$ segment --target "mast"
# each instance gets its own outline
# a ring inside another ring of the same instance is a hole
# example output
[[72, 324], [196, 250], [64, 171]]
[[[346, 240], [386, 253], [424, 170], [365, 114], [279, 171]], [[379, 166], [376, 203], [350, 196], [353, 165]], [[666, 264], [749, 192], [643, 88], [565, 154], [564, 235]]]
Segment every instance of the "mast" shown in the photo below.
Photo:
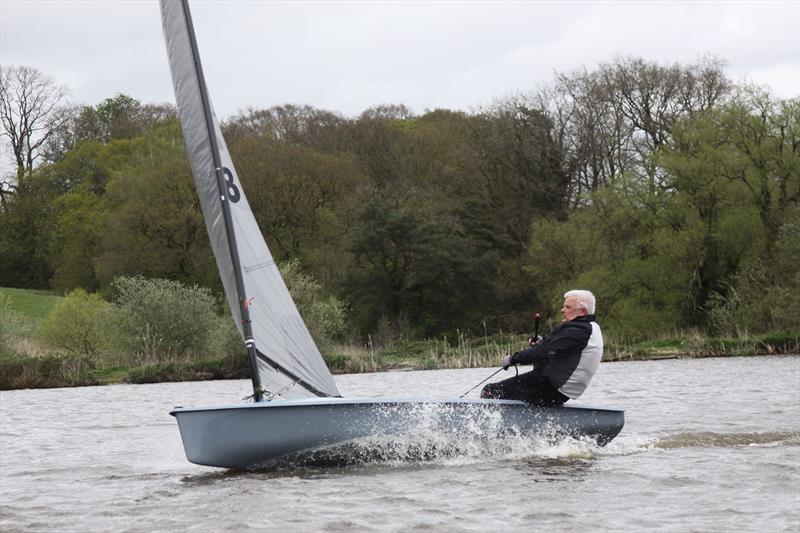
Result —
[[231, 214], [225, 177], [215, 131], [213, 117], [208, 94], [200, 59], [194, 30], [188, 0], [181, 0], [190, 42], [192, 59], [194, 63], [208, 137], [210, 143], [216, 178], [224, 220], [224, 224], [229, 245], [233, 267], [246, 349], [248, 356], [249, 370], [253, 387], [253, 397], [255, 402], [261, 402], [263, 394], [256, 362], [257, 354], [242, 271]]

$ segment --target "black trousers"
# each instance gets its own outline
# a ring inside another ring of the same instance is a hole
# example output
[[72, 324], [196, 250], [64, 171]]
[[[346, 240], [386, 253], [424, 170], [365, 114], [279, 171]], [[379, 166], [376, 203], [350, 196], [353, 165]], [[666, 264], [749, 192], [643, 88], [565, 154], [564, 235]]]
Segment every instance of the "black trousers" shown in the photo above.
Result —
[[558, 406], [570, 399], [558, 391], [546, 377], [532, 371], [498, 382], [489, 384], [484, 387], [480, 398], [521, 400], [535, 405], [546, 406]]

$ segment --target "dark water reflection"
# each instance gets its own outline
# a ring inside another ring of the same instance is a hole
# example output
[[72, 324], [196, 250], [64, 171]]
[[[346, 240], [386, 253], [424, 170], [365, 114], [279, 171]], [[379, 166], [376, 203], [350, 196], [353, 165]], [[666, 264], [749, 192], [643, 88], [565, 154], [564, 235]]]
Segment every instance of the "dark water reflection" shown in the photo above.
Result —
[[520, 470], [524, 472], [536, 482], [580, 482], [585, 480], [596, 462], [596, 459], [579, 459], [566, 458], [562, 459], [529, 459], [522, 461], [519, 466]]
[[[247, 381], [188, 383], [1, 392], [0, 397], [0, 531], [395, 531], [576, 530], [609, 531], [800, 531], [800, 357], [759, 357], [604, 364], [582, 403], [625, 407], [626, 425], [621, 434], [605, 448], [568, 440], [547, 447], [522, 440], [482, 443], [459, 442], [438, 453], [413, 455], [414, 442], [400, 443], [377, 455], [348, 460], [350, 450], [309, 461], [302, 466], [279, 464], [252, 473], [193, 466], [185, 460], [175, 421], [166, 413], [175, 405], [210, 405], [236, 402], [249, 391]], [[457, 396], [491, 373], [489, 369], [336, 376], [340, 389], [349, 396]]]

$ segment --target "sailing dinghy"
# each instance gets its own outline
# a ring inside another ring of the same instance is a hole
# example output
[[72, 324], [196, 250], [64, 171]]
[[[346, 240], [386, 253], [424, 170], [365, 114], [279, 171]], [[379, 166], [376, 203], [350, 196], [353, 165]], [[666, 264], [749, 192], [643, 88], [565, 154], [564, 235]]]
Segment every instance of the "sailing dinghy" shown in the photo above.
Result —
[[276, 460], [313, 454], [360, 444], [400, 441], [459, 442], [465, 439], [491, 439], [498, 436], [549, 437], [568, 436], [590, 439], [602, 446], [617, 436], [624, 423], [623, 410], [572, 405], [546, 409], [511, 400], [343, 398], [291, 297], [259, 229], [237, 175], [208, 96], [187, 0], [161, 0], [162, 21], [180, 121], [203, 214], [228, 303], [248, 353], [254, 401], [226, 406], [176, 407], [169, 413], [176, 417], [188, 461], [202, 465], [240, 469], [259, 467]]

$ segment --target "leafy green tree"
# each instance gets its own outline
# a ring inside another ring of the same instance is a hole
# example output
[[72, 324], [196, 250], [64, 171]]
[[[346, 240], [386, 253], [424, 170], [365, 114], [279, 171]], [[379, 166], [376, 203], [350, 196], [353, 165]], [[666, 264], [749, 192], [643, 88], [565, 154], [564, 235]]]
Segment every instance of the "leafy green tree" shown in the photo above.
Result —
[[107, 224], [106, 219], [108, 215], [100, 198], [90, 193], [82, 193], [75, 191], [59, 197], [54, 203], [57, 223], [51, 237], [52, 268], [54, 273], [50, 283], [52, 288], [62, 293], [79, 287], [89, 291], [96, 291], [100, 288], [95, 269], [95, 261], [100, 253], [100, 245], [102, 241], [102, 233]]
[[[652, 183], [634, 174], [623, 175], [584, 198], [565, 220], [550, 219], [536, 223], [542, 230], [529, 246], [528, 270], [535, 284], [550, 288], [546, 300], [557, 302], [563, 290], [576, 287], [590, 288], [597, 294], [602, 319], [619, 335], [635, 338], [678, 327], [709, 327], [730, 332], [734, 323], [739, 331], [766, 331], [784, 323], [767, 310], [773, 297], [783, 301], [793, 290], [792, 274], [777, 275], [777, 249], [782, 257], [794, 257], [780, 236], [788, 214], [796, 207], [794, 175], [785, 169], [794, 168], [798, 142], [788, 134], [793, 123], [784, 118], [785, 105], [759, 106], [765, 101], [751, 95], [743, 101], [732, 101], [724, 106], [676, 120], [668, 144], [662, 146], [653, 161], [658, 164], [664, 189], [652, 187]], [[753, 109], [772, 110], [754, 113]]]
[[67, 152], [55, 163], [40, 165], [31, 173], [22, 177], [9, 200], [0, 212], [0, 251], [4, 257], [0, 264], [0, 284], [17, 287], [45, 288], [51, 286], [63, 292], [77, 287], [95, 291], [101, 284], [97, 276], [96, 261], [102, 250], [101, 236], [106, 235], [105, 218], [108, 209], [118, 207], [103, 200], [106, 185], [112, 176], [120, 176], [139, 166], [139, 161], [147, 161], [153, 155], [142, 141], [118, 140], [104, 144], [94, 141], [80, 142]]
[[116, 278], [112, 284], [114, 295], [112, 300], [115, 306], [114, 322], [118, 332], [116, 337], [120, 349], [129, 356], [134, 364], [147, 364], [201, 356], [207, 353], [216, 322], [214, 311], [215, 302], [209, 290], [195, 286], [187, 286], [175, 281], [160, 279], [152, 279], [136, 276]]
[[535, 221], [541, 217], [563, 217], [566, 212], [569, 191], [567, 175], [562, 171], [562, 152], [553, 136], [552, 122], [541, 110], [520, 99], [512, 98], [500, 102], [472, 117], [468, 128], [469, 136], [467, 144], [474, 157], [466, 182], [458, 195], [461, 205], [456, 209], [463, 226], [464, 235], [470, 239], [479, 253], [496, 261], [492, 272], [488, 274], [494, 285], [492, 301], [489, 305], [489, 324], [502, 329], [529, 327], [531, 310], [540, 302], [542, 288], [534, 285], [523, 267], [523, 255], [536, 228]]
[[398, 331], [398, 335], [431, 334], [441, 331], [453, 330], [461, 324], [470, 323], [477, 327], [484, 318], [481, 307], [474, 304], [484, 300], [491, 287], [492, 258], [487, 255], [474, 255], [469, 243], [458, 226], [448, 225], [441, 221], [425, 220], [411, 209], [393, 204], [385, 198], [377, 197], [365, 206], [361, 214], [360, 230], [353, 243], [356, 265], [350, 283], [356, 318], [362, 331], [372, 331], [382, 317], [397, 325], [407, 324], [409, 331]]
[[174, 106], [164, 104], [160, 105], [144, 104], [129, 95], [119, 94], [94, 106], [84, 106], [72, 121], [71, 132], [73, 144], [88, 141], [93, 141], [105, 144], [114, 140], [131, 139], [142, 136], [150, 129], [156, 125], [176, 118], [176, 112]]
[[106, 199], [107, 211], [113, 214], [103, 232], [102, 252], [96, 260], [98, 278], [104, 287], [114, 278], [123, 275], [143, 275], [204, 284], [212, 287], [217, 279], [215, 267], [187, 160], [183, 148], [179, 126], [175, 121], [155, 128], [143, 137], [130, 141], [111, 141], [110, 146], [116, 143], [130, 143], [129, 164], [121, 167], [113, 173], [107, 186]]
[[53, 348], [66, 350], [71, 353], [80, 355], [93, 356], [97, 355], [106, 344], [107, 336], [109, 305], [98, 294], [90, 294], [82, 289], [75, 289], [58, 302], [42, 322], [38, 336]]
[[479, 196], [475, 200], [475, 207], [482, 212], [492, 233], [496, 248], [502, 249], [506, 255], [517, 256], [523, 251], [530, 237], [531, 222], [535, 216], [563, 216], [567, 203], [568, 177], [561, 169], [562, 155], [559, 147], [552, 137], [552, 123], [541, 110], [531, 107], [520, 101], [511, 100], [501, 103], [478, 116], [473, 131], [473, 143], [479, 154], [480, 185]]
[[129, 140], [120, 140], [102, 144], [96, 141], [81, 141], [59, 161], [39, 169], [62, 194], [52, 201], [52, 214], [55, 221], [49, 236], [50, 263], [54, 273], [50, 283], [53, 288], [64, 293], [78, 286], [90, 291], [97, 291], [102, 286], [97, 274], [97, 259], [103, 252], [103, 242], [110, 216], [106, 187], [112, 177], [128, 172], [136, 160], [136, 143]]
[[796, 209], [800, 200], [800, 145], [798, 105], [796, 101], [775, 102], [766, 94], [760, 91], [746, 90], [724, 106], [677, 123], [673, 132], [674, 142], [660, 152], [657, 161], [663, 166], [678, 194], [692, 210], [697, 219], [698, 237], [696, 259], [691, 287], [692, 315], [696, 321], [703, 323], [707, 305], [713, 294], [727, 296], [734, 278], [745, 263], [754, 257], [763, 257], [769, 264], [774, 254], [774, 243], [789, 209]]
[[408, 159], [407, 155], [416, 145], [404, 127], [414, 122], [414, 114], [403, 106], [391, 106], [383, 105], [366, 110], [355, 120], [351, 121], [347, 130], [348, 150], [355, 155], [369, 181], [371, 187], [379, 191], [386, 196], [396, 197], [409, 191], [419, 176], [418, 168], [426, 162], [419, 158]]
[[325, 294], [322, 285], [311, 276], [302, 271], [299, 261], [292, 260], [281, 264], [280, 271], [282, 276], [299, 311], [316, 342], [322, 346], [329, 345], [332, 341], [340, 338], [345, 332], [346, 326], [347, 308], [346, 304], [334, 296]]
[[747, 89], [724, 106], [677, 124], [674, 144], [662, 153], [659, 161], [673, 178], [675, 187], [691, 194], [706, 194], [695, 202], [699, 205], [713, 206], [711, 187], [720, 190], [725, 188], [739, 195], [746, 205], [756, 207], [767, 243], [774, 240], [788, 208], [797, 206], [800, 201], [800, 99], [776, 101], [768, 94], [756, 89]]
[[114, 139], [133, 138], [144, 133], [137, 123], [137, 117], [140, 113], [142, 106], [139, 101], [127, 95], [119, 94], [112, 98], [108, 98], [98, 105], [85, 107], [76, 121], [76, 138], [81, 139], [93, 139], [104, 143]]
[[709, 320], [712, 331], [726, 335], [744, 336], [748, 334], [764, 332], [800, 332], [800, 303], [796, 296], [800, 290], [800, 271], [796, 268], [800, 261], [800, 209], [793, 209], [785, 224], [781, 226], [775, 243], [773, 261], [767, 262], [758, 256], [751, 256], [743, 262], [725, 290], [713, 293], [709, 300]]
[[354, 218], [352, 214], [363, 178], [352, 157], [322, 153], [311, 147], [274, 141], [269, 138], [247, 136], [230, 147], [251, 207], [262, 231], [277, 259], [322, 257], [340, 264], [341, 239], [336, 237], [346, 233]]
[[575, 288], [592, 289], [598, 300], [598, 313], [605, 325], [613, 329], [617, 335], [635, 338], [683, 325], [686, 288], [691, 280], [694, 254], [693, 226], [688, 210], [670, 194], [653, 193], [648, 184], [629, 175], [598, 189], [586, 199], [585, 205], [573, 211], [566, 220], [549, 219], [537, 221], [538, 231], [529, 248], [526, 268], [530, 273], [534, 284], [543, 290], [543, 305], [550, 317], [558, 317], [558, 308], [564, 291]]
[[37, 169], [22, 178], [14, 196], [7, 203], [4, 209], [0, 210], [0, 286], [43, 289], [48, 288], [52, 272], [48, 258], [49, 236], [55, 222], [51, 205], [60, 192]]
[[115, 141], [106, 145], [96, 141], [89, 140], [80, 142], [64, 155], [62, 159], [41, 169], [49, 181], [63, 193], [69, 193], [83, 185], [82, 194], [91, 193], [97, 195], [104, 195], [106, 186], [112, 175], [122, 170], [130, 167], [133, 161], [133, 151], [134, 145], [130, 140]]

